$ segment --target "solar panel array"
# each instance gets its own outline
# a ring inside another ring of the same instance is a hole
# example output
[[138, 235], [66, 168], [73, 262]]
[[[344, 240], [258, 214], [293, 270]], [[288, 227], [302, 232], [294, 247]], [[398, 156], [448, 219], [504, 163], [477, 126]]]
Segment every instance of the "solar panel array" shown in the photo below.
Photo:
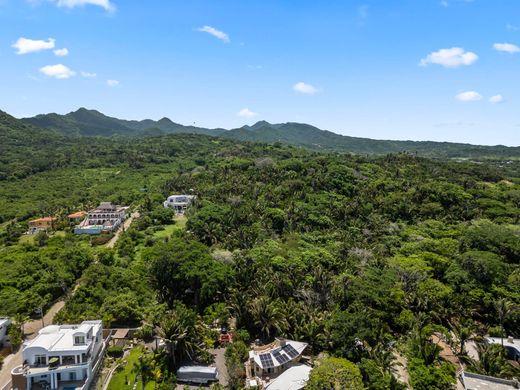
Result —
[[273, 352], [273, 354], [274, 358], [280, 363], [278, 364], [283, 364], [289, 361], [290, 359], [287, 355], [283, 354], [279, 351]]
[[294, 358], [299, 355], [299, 353], [295, 350], [293, 346], [289, 344], [288, 344], [284, 346], [282, 350], [289, 355], [291, 359], [295, 359]]
[[263, 368], [272, 368], [274, 367], [274, 363], [272, 359], [271, 354], [267, 353], [259, 355], [262, 365]]

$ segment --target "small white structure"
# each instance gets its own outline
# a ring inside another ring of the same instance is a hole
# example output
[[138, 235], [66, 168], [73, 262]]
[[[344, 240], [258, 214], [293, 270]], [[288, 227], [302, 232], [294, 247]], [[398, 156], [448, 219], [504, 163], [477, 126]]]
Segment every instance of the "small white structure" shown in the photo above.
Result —
[[283, 339], [275, 339], [275, 342], [265, 346], [255, 348], [254, 350], [249, 351], [249, 358], [246, 364], [246, 372], [249, 372], [251, 377], [267, 377], [272, 378], [279, 375], [290, 367], [294, 366], [300, 359], [304, 350], [307, 348], [308, 344], [303, 342]]
[[191, 195], [170, 195], [167, 199], [162, 205], [166, 208], [173, 208], [177, 214], [184, 214], [187, 209], [192, 202], [197, 196]]
[[520, 389], [520, 385], [518, 381], [512, 380], [508, 380], [462, 371], [460, 375], [460, 380], [463, 386], [464, 390], [513, 390]]
[[96, 208], [88, 211], [87, 216], [73, 231], [77, 234], [99, 234], [103, 232], [113, 232], [121, 225], [126, 218], [126, 214], [129, 207], [125, 206], [115, 205], [109, 202], [103, 202]]
[[217, 369], [215, 367], [199, 366], [183, 366], [178, 369], [176, 376], [178, 382], [186, 383], [209, 384], [207, 383], [218, 381], [219, 377]]
[[64, 388], [71, 389], [87, 389], [100, 365], [105, 347], [103, 337], [102, 321], [85, 321], [78, 325], [51, 325], [41, 329], [34, 339], [24, 343], [22, 354], [24, 364], [13, 369], [12, 376], [13, 389], [30, 390], [34, 388], [51, 390]]
[[265, 388], [265, 390], [297, 390], [302, 389], [305, 387], [310, 375], [312, 368], [304, 364], [296, 364], [289, 368], [275, 379], [270, 382]]
[[488, 344], [496, 344], [503, 345], [507, 352], [508, 357], [510, 360], [514, 360], [520, 362], [520, 339], [515, 339], [511, 336], [506, 338], [492, 337], [486, 337], [485, 340]]
[[7, 335], [7, 329], [11, 323], [11, 321], [7, 318], [0, 318], [0, 346], [2, 346], [6, 339]]

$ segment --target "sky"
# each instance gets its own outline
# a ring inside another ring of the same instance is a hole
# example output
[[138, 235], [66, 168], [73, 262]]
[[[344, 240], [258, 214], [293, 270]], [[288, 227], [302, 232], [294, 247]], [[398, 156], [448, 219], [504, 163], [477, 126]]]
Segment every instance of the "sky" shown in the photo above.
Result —
[[262, 119], [273, 123], [302, 122], [345, 135], [379, 139], [448, 141], [490, 145], [520, 146], [520, 0], [510, 0], [145, 0], [0, 0], [0, 109], [18, 117], [54, 112], [64, 114], [82, 107], [98, 110], [108, 115], [126, 119], [159, 119], [166, 116], [179, 123], [210, 127], [236, 128]]

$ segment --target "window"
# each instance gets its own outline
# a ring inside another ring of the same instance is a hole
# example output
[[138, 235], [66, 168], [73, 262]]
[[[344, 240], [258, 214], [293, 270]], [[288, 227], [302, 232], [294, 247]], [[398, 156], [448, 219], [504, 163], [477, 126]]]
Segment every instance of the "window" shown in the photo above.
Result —
[[47, 359], [46, 360], [46, 355], [35, 355], [34, 364], [37, 365], [46, 365]]
[[75, 336], [74, 339], [74, 344], [76, 345], [80, 345], [85, 344], [85, 336]]

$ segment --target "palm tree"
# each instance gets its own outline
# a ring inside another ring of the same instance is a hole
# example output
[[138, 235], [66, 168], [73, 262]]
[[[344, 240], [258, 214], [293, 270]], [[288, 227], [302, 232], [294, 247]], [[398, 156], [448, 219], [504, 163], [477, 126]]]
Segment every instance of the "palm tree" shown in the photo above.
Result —
[[272, 302], [268, 296], [262, 296], [261, 297], [254, 299], [250, 305], [249, 309], [255, 325], [261, 332], [263, 336], [270, 337], [273, 331], [281, 332], [287, 328], [287, 321], [283, 312], [280, 307], [276, 302]]
[[24, 335], [24, 325], [30, 318], [26, 315], [19, 313], [17, 313], [13, 318], [14, 322], [17, 327], [19, 327], [22, 337], [23, 339]]
[[146, 385], [151, 377], [152, 373], [152, 368], [150, 358], [142, 353], [134, 364], [133, 369], [132, 367], [132, 372], [136, 373], [136, 381], [139, 376], [141, 377], [142, 389], [145, 390]]
[[463, 355], [465, 350], [465, 343], [470, 340], [474, 330], [474, 325], [469, 321], [463, 321], [461, 320], [451, 324], [451, 329], [457, 340], [459, 345], [458, 355]]
[[505, 298], [501, 298], [495, 303], [495, 307], [499, 320], [501, 328], [501, 343], [503, 347], [504, 329], [504, 325], [505, 321], [509, 316], [516, 308], [515, 304]]
[[166, 315], [163, 318], [160, 322], [157, 330], [160, 337], [164, 339], [168, 349], [168, 353], [171, 359], [172, 367], [176, 366], [178, 361], [186, 356], [187, 356], [191, 359], [196, 349], [197, 345], [194, 335], [195, 331], [194, 327], [187, 323], [175, 312], [171, 312]]
[[477, 353], [479, 358], [476, 360], [466, 356], [461, 357], [470, 370], [484, 375], [499, 377], [509, 377], [512, 366], [509, 365], [504, 355], [504, 348], [496, 344], [479, 343], [476, 346]]

